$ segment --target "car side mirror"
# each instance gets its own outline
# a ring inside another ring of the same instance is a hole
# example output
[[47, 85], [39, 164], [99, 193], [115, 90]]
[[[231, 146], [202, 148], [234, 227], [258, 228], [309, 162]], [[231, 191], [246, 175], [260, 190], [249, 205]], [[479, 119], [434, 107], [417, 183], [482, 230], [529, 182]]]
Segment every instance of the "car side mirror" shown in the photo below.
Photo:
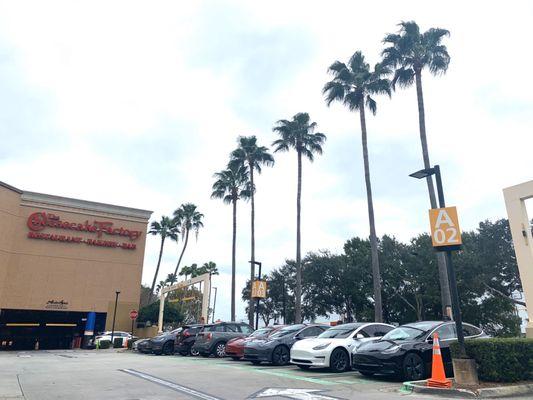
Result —
[[427, 343], [432, 344], [433, 344], [433, 338], [431, 337], [429, 337], [426, 339]]
[[355, 339], [360, 339], [364, 338], [364, 335], [360, 333], [357, 333], [354, 338]]

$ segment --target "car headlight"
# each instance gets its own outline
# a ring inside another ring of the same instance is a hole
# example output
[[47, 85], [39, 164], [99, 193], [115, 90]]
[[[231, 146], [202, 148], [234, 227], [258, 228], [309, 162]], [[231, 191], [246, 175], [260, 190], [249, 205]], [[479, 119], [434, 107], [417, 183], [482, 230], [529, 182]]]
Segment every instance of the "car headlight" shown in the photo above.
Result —
[[313, 350], [322, 350], [328, 347], [331, 343], [332, 342], [326, 342], [328, 343], [321, 344], [314, 347], [313, 346]]
[[383, 350], [383, 353], [389, 354], [398, 352], [400, 350], [400, 346], [396, 345], [393, 346], [385, 350]]

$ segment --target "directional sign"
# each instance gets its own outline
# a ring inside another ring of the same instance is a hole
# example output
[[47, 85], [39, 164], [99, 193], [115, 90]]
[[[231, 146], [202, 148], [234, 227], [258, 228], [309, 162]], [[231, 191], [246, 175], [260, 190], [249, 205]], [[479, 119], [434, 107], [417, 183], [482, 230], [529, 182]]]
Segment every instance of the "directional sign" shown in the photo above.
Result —
[[462, 243], [461, 234], [456, 207], [444, 207], [446, 208], [430, 209], [429, 211], [431, 234], [433, 247], [434, 247], [438, 250], [445, 250], [453, 248], [458, 248]]
[[138, 315], [138, 311], [136, 310], [131, 310], [130, 313], [130, 319], [133, 320], [137, 319]]
[[253, 282], [252, 289], [252, 297], [255, 298], [266, 298], [267, 284], [267, 282], [262, 280], [256, 280]]
[[333, 397], [321, 394], [324, 393], [324, 390], [314, 389], [302, 389], [280, 388], [267, 388], [255, 394], [253, 398], [283, 397], [290, 399], [301, 400], [342, 400], [337, 397]]

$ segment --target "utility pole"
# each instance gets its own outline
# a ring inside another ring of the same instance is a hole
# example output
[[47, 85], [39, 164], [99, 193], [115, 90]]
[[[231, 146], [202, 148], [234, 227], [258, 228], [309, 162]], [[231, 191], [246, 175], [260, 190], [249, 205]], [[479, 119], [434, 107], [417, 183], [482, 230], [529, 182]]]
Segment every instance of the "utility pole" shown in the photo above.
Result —
[[112, 325], [111, 341], [111, 345], [113, 348], [113, 344], [115, 325], [116, 314], [117, 308], [118, 298], [120, 293], [121, 293], [120, 291], [116, 291], [116, 296], [114, 308], [113, 320]]

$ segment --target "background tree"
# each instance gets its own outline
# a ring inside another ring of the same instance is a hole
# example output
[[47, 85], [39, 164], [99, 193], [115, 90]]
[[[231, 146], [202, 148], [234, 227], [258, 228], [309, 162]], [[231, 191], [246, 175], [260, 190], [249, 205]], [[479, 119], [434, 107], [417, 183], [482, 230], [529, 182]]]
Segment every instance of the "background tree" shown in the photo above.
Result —
[[197, 239], [199, 231], [203, 226], [203, 219], [204, 215], [197, 210], [197, 206], [191, 203], [186, 203], [181, 205], [178, 209], [174, 211], [174, 221], [180, 228], [181, 234], [184, 239], [184, 243], [174, 274], [177, 275], [180, 264], [187, 246], [190, 232], [194, 231]]
[[190, 276], [192, 278], [193, 278], [197, 276], [197, 273], [198, 267], [196, 263], [194, 263], [190, 266], [184, 266], [181, 270], [179, 274], [180, 276], [184, 276], [184, 278], [186, 281], [188, 276]]
[[326, 139], [324, 134], [314, 132], [317, 126], [316, 122], [311, 122], [309, 114], [305, 113], [299, 113], [294, 115], [292, 120], [279, 120], [273, 131], [279, 134], [280, 138], [273, 142], [274, 152], [287, 151], [294, 149], [297, 154], [297, 199], [296, 204], [297, 212], [296, 245], [296, 261], [295, 318], [298, 323], [302, 322], [301, 297], [302, 297], [301, 254], [301, 201], [302, 179], [302, 157], [306, 157], [309, 161], [314, 162], [314, 154], [322, 154], [322, 146]]
[[[431, 167], [428, 149], [425, 122], [425, 114], [422, 83], [422, 71], [426, 68], [434, 75], [444, 74], [449, 66], [450, 58], [446, 46], [442, 44], [442, 40], [445, 36], [449, 36], [449, 31], [439, 28], [432, 28], [422, 34], [418, 25], [413, 21], [399, 23], [400, 29], [397, 34], [387, 34], [383, 40], [384, 45], [389, 45], [382, 51], [383, 63], [395, 70], [392, 82], [393, 89], [398, 85], [404, 88], [412, 86], [415, 82], [417, 95], [419, 123], [419, 130], [424, 166], [425, 170]], [[446, 312], [446, 306], [451, 304], [451, 298], [444, 254], [437, 253], [439, 277], [441, 292], [443, 316]], [[428, 176], [426, 180], [430, 199], [431, 208], [437, 208], [432, 176]]]
[[329, 67], [329, 72], [333, 75], [333, 79], [324, 86], [323, 90], [328, 106], [335, 101], [340, 101], [352, 111], [359, 111], [361, 128], [365, 179], [370, 230], [370, 238], [374, 294], [375, 322], [382, 322], [382, 311], [381, 288], [379, 258], [374, 213], [367, 142], [367, 135], [365, 111], [365, 106], [375, 115], [377, 108], [376, 102], [371, 96], [375, 94], [391, 94], [390, 83], [384, 76], [390, 72], [383, 64], [376, 64], [372, 72], [361, 51], [357, 51], [352, 56], [347, 64], [337, 61]]
[[178, 239], [179, 229], [175, 222], [170, 218], [166, 216], [162, 216], [160, 221], [154, 221], [150, 224], [150, 228], [148, 233], [153, 235], [157, 235], [161, 237], [160, 249], [159, 253], [158, 260], [151, 287], [150, 302], [152, 297], [156, 283], [159, 271], [163, 253], [165, 241], [168, 238], [177, 242]]
[[251, 196], [251, 190], [246, 167], [244, 165], [230, 164], [227, 169], [214, 174], [216, 180], [214, 184], [213, 183], [211, 198], [222, 199], [225, 204], [232, 204], [233, 211], [232, 238], [232, 267], [231, 290], [231, 321], [235, 321], [235, 302], [236, 252], [237, 215], [237, 203], [240, 198], [247, 199]]
[[[238, 148], [231, 153], [231, 158], [230, 165], [237, 166], [246, 166], [247, 168], [250, 184], [251, 214], [251, 273], [250, 278], [253, 282], [255, 273], [255, 195], [254, 172], [261, 173], [263, 166], [273, 166], [274, 160], [266, 147], [257, 145], [257, 140], [256, 136], [242, 137], [238, 137]], [[254, 302], [250, 293], [250, 297], [249, 301], [248, 314], [249, 324], [253, 326], [254, 306]]]
[[208, 274], [213, 275], [219, 275], [218, 269], [216, 263], [212, 262], [214, 261], [210, 261], [205, 263], [197, 270], [197, 276], [208, 273]]

